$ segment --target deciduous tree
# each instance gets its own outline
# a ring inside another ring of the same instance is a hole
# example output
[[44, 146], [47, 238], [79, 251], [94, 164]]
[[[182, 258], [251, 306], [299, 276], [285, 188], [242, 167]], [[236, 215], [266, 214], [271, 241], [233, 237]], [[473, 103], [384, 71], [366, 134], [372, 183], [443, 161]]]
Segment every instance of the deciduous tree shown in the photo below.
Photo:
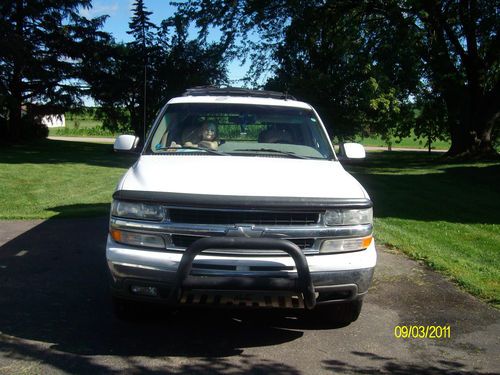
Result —
[[467, 0], [372, 0], [368, 1], [328, 0], [274, 0], [270, 1], [248, 0], [239, 1], [219, 0], [209, 2], [202, 0], [192, 0], [177, 4], [179, 15], [194, 22], [200, 29], [200, 37], [205, 39], [211, 27], [219, 28], [223, 34], [223, 42], [229, 44], [228, 52], [232, 57], [237, 53], [253, 60], [252, 74], [258, 74], [267, 69], [276, 72], [276, 77], [269, 85], [287, 86], [312, 101], [318, 100], [320, 107], [330, 109], [331, 116], [344, 130], [350, 126], [357, 130], [365, 124], [383, 133], [389, 131], [403, 133], [414, 127], [411, 103], [426, 103], [419, 112], [423, 116], [417, 126], [435, 121], [434, 131], [445, 129], [452, 142], [448, 155], [478, 156], [493, 154], [492, 137], [500, 120], [500, 37], [498, 33], [500, 22], [500, 0], [487, 1]]

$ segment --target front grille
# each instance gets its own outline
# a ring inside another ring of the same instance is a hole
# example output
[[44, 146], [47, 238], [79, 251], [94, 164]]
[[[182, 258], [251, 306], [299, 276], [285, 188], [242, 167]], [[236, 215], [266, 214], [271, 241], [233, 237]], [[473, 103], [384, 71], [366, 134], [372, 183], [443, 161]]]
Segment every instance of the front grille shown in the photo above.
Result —
[[[197, 240], [203, 238], [198, 236], [180, 235], [172, 235], [172, 242], [175, 247], [186, 248], [188, 247]], [[314, 244], [314, 238], [304, 238], [302, 239], [286, 239], [296, 244], [301, 250], [312, 248]]]
[[176, 223], [211, 224], [233, 225], [236, 224], [273, 225], [310, 225], [317, 224], [319, 220], [319, 212], [293, 212], [253, 211], [226, 211], [208, 210], [169, 208], [170, 221]]

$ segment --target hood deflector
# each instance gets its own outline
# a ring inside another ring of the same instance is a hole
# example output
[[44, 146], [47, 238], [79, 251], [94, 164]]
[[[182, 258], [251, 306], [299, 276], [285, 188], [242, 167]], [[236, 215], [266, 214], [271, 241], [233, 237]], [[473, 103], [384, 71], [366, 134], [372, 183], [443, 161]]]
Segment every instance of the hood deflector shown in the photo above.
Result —
[[373, 206], [372, 201], [368, 199], [361, 198], [351, 199], [327, 198], [307, 197], [273, 197], [251, 196], [237, 196], [194, 194], [126, 190], [118, 190], [113, 195], [114, 199], [130, 201], [150, 202], [161, 203], [170, 206], [187, 206], [203, 208], [212, 208], [229, 209], [233, 208], [262, 209], [304, 210], [308, 211], [315, 210], [321, 210], [337, 208], [369, 208]]

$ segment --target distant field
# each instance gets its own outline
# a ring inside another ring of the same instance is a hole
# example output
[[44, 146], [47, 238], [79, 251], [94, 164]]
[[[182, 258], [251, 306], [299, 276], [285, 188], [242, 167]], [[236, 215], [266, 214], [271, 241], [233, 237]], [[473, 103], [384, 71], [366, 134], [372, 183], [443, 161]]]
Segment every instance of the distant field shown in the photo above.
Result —
[[102, 121], [94, 119], [94, 115], [90, 109], [86, 112], [82, 113], [78, 113], [68, 112], [65, 114], [66, 122], [66, 127], [73, 128], [92, 128], [102, 126]]
[[98, 127], [102, 126], [102, 121], [90, 119], [74, 119], [68, 120], [67, 118], [66, 123], [66, 127], [73, 129], [85, 129]]
[[[111, 137], [118, 135], [102, 128], [102, 121], [95, 120], [90, 110], [85, 113], [75, 113], [69, 112], [65, 114], [66, 124], [66, 128], [49, 128], [49, 136], [70, 136]], [[425, 145], [426, 139], [417, 139], [414, 135], [400, 139], [395, 138], [392, 142], [392, 147], [397, 148], [413, 148], [428, 149]], [[380, 137], [376, 136], [364, 137], [357, 137], [355, 141], [367, 146], [388, 147], [387, 142]], [[451, 143], [443, 141], [437, 141], [432, 144], [432, 149], [443, 150], [449, 149]]]
[[114, 136], [114, 133], [102, 128], [102, 121], [94, 119], [92, 113], [73, 113], [69, 112], [65, 114], [66, 127], [49, 128], [49, 136], [78, 136], [105, 137]]
[[[392, 142], [392, 148], [416, 148], [427, 149], [426, 143], [426, 139], [419, 139], [415, 137], [405, 137], [400, 140], [395, 138]], [[356, 138], [356, 141], [366, 146], [388, 147], [387, 142], [380, 137], [374, 136], [363, 138], [360, 137]], [[444, 150], [448, 150], [450, 146], [450, 142], [442, 141], [437, 141], [431, 144], [432, 149]]]
[[78, 128], [79, 129], [68, 127], [58, 127], [54, 128], [49, 128], [49, 136], [64, 136], [87, 137], [114, 137], [115, 135], [114, 133], [100, 127]]

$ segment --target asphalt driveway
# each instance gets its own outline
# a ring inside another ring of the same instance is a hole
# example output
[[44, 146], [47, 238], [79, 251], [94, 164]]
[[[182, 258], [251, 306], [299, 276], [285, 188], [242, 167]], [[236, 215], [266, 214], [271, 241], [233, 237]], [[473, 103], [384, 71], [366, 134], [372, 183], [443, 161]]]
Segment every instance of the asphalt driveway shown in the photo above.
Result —
[[[178, 373], [207, 374], [211, 373], [302, 374], [329, 373], [372, 373], [376, 372], [425, 374], [494, 373], [500, 369], [500, 312], [459, 290], [444, 278], [400, 254], [379, 247], [379, 262], [375, 280], [358, 321], [346, 327], [338, 328], [325, 327], [311, 321], [257, 312], [250, 313], [200, 310], [169, 314], [161, 311], [149, 311], [144, 322], [126, 323], [115, 320], [112, 314], [107, 287], [107, 273], [104, 254], [107, 218], [63, 220], [0, 222], [0, 374], [101, 373]], [[450, 339], [397, 339], [393, 333], [396, 325], [450, 326]]]

